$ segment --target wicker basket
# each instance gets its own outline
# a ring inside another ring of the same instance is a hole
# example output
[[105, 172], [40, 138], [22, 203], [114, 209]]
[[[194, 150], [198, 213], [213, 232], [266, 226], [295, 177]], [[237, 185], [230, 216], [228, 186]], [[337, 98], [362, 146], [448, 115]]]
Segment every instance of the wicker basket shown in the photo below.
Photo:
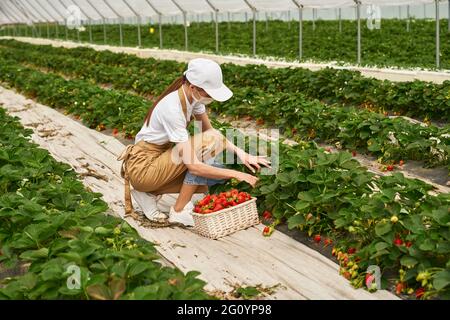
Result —
[[216, 239], [247, 228], [259, 223], [259, 219], [256, 204], [256, 198], [253, 197], [252, 199], [232, 207], [221, 210], [217, 212], [206, 214], [192, 213], [195, 224], [194, 229], [195, 232], [201, 235], [212, 239]]

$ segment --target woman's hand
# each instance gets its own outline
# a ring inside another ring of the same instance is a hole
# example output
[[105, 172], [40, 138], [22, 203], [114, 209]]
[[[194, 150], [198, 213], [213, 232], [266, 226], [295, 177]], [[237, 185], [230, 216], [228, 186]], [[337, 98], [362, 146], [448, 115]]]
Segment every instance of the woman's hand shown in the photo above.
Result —
[[255, 173], [257, 169], [259, 171], [261, 168], [260, 164], [261, 165], [266, 166], [264, 167], [270, 168], [270, 162], [268, 161], [266, 156], [256, 156], [246, 153], [242, 151], [243, 152], [238, 152], [237, 155], [241, 160], [244, 165], [252, 172]]
[[259, 180], [258, 178], [250, 174], [249, 174], [242, 172], [236, 171], [236, 175], [235, 178], [239, 181], [244, 181], [251, 185], [254, 188], [256, 184]]

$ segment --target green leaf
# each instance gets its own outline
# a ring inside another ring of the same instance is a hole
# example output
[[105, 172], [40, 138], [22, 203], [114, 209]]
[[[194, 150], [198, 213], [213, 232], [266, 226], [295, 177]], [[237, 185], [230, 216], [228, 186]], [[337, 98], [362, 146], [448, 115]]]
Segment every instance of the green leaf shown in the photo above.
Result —
[[450, 271], [448, 270], [443, 270], [441, 271], [436, 273], [433, 278], [433, 285], [436, 290], [441, 290], [450, 285]]
[[391, 247], [391, 245], [385, 242], [379, 242], [375, 244], [375, 249], [378, 251], [380, 251], [385, 249]]
[[392, 227], [392, 224], [389, 222], [379, 222], [375, 227], [375, 233], [379, 236], [381, 236], [391, 231]]
[[40, 248], [42, 249], [35, 250], [31, 250], [23, 252], [19, 257], [25, 260], [36, 260], [42, 258], [47, 258], [48, 256], [49, 251], [48, 248]]
[[309, 207], [310, 205], [310, 203], [300, 200], [298, 202], [297, 200], [295, 207], [297, 211], [301, 211]]
[[302, 214], [296, 214], [288, 219], [288, 228], [291, 229], [292, 229], [300, 225], [306, 224], [305, 223], [305, 219]]
[[419, 262], [416, 259], [410, 256], [403, 256], [400, 260], [401, 265], [408, 267], [413, 267]]

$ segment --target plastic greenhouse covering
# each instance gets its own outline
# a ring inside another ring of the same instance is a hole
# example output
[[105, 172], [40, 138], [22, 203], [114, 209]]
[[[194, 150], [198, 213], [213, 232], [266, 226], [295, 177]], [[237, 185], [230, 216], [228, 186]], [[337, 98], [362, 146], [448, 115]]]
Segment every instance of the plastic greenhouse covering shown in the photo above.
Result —
[[[272, 11], [297, 10], [301, 7], [306, 9], [311, 8], [346, 8], [356, 6], [357, 0], [0, 0], [0, 24], [13, 23], [52, 22], [63, 22], [72, 10], [79, 10], [83, 20], [93, 20], [138, 17], [152, 17], [178, 15], [185, 13], [210, 13], [215, 11], [222, 12], [242, 12], [263, 11], [268, 12]], [[361, 5], [391, 6], [427, 4], [435, 2], [435, 0], [358, 0]]]

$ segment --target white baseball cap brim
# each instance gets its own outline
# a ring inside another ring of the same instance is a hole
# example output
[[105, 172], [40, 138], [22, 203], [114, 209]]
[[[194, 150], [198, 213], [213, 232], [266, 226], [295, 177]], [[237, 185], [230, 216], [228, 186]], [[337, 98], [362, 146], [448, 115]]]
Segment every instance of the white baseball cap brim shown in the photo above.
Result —
[[215, 100], [221, 102], [223, 102], [231, 98], [233, 95], [232, 91], [225, 85], [223, 83], [222, 86], [216, 89], [209, 89], [203, 88], [206, 92], [211, 97]]
[[210, 97], [217, 101], [222, 102], [231, 98], [233, 94], [231, 90], [223, 83], [222, 74], [220, 65], [212, 60], [203, 58], [197, 58], [191, 60], [188, 64], [188, 69], [184, 73], [184, 74], [189, 82], [194, 85], [201, 88], [207, 92]]

